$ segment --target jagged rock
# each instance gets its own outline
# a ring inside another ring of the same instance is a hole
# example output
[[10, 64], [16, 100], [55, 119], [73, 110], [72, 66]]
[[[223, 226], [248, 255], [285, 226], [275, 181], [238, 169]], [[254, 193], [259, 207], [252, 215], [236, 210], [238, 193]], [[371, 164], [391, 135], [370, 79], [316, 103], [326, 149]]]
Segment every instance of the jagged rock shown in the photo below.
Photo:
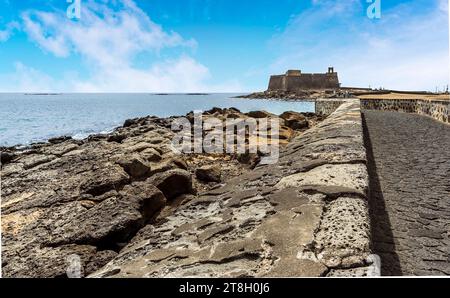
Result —
[[109, 136], [107, 140], [109, 141], [107, 142], [112, 142], [123, 143], [121, 142], [127, 138], [127, 136], [123, 134], [122, 134], [114, 134], [110, 136]]
[[[64, 277], [67, 269], [74, 269], [66, 262], [74, 255], [80, 256], [82, 277], [104, 269], [102, 276], [127, 276], [128, 269], [114, 262], [119, 259], [126, 266], [148, 253], [147, 265], [141, 268], [146, 276], [159, 276], [161, 271], [178, 276], [206, 272], [212, 276], [262, 275], [270, 270], [274, 259], [271, 254], [274, 249], [257, 237], [250, 236], [267, 218], [279, 210], [285, 210], [291, 205], [279, 203], [279, 207], [273, 206], [268, 195], [279, 190], [273, 187], [282, 177], [277, 167], [264, 167], [254, 171], [235, 160], [239, 156], [215, 154], [176, 155], [171, 151], [170, 142], [173, 134], [170, 130], [171, 119], [147, 117], [130, 120], [110, 134], [98, 135], [82, 141], [70, 140], [60, 142], [36, 144], [25, 150], [5, 149], [12, 157], [2, 154], [2, 183], [2, 247], [3, 275], [10, 277]], [[247, 117], [236, 109], [213, 109], [209, 115], [221, 119]], [[198, 183], [195, 177], [202, 178], [200, 172], [192, 177], [193, 170], [205, 165], [214, 165], [207, 179], [225, 184]], [[259, 160], [258, 154], [244, 155], [238, 158], [254, 167]], [[194, 266], [184, 273], [170, 271], [179, 269], [181, 263]], [[164, 267], [167, 261], [174, 262], [170, 268]], [[203, 194], [197, 196], [195, 186]], [[131, 273], [138, 275], [131, 264]], [[292, 211], [291, 218], [300, 214]]]
[[125, 184], [129, 181], [129, 177], [127, 173], [118, 165], [114, 165], [110, 164], [95, 170], [85, 177], [83, 182], [81, 183], [80, 188], [81, 192], [89, 194], [98, 195], [117, 188]]
[[303, 115], [299, 113], [290, 111], [281, 114], [279, 117], [285, 120], [285, 125], [295, 130], [306, 128], [308, 127], [308, 122], [307, 118]]
[[130, 127], [138, 123], [138, 119], [129, 119], [125, 120], [125, 121], [123, 125], [124, 128]]
[[139, 178], [144, 176], [150, 172], [150, 167], [143, 159], [136, 155], [132, 156], [125, 156], [118, 160], [118, 164], [132, 177], [135, 178]]
[[[114, 250], [123, 242], [127, 241], [156, 214], [155, 213], [163, 207], [165, 203], [165, 198], [161, 192], [153, 185], [143, 182], [137, 182], [126, 186], [119, 192], [120, 196], [108, 198], [101, 202], [86, 210], [72, 208], [72, 212], [73, 216], [68, 218], [61, 218], [56, 222], [59, 224], [52, 229], [50, 237], [46, 242], [47, 245], [55, 246], [73, 243], [81, 243]], [[57, 213], [61, 215], [69, 211], [64, 208], [70, 208], [71, 204], [66, 207], [62, 206]]]
[[253, 168], [254, 167], [259, 163], [260, 159], [259, 155], [254, 153], [244, 153], [238, 155], [237, 158], [240, 163], [247, 164], [251, 167]]
[[246, 115], [252, 118], [264, 118], [273, 117], [277, 117], [277, 116], [273, 114], [266, 111], [253, 111], [246, 113]]
[[184, 170], [180, 169], [174, 169], [161, 173], [159, 173], [148, 179], [148, 181], [155, 185], [165, 196], [169, 200], [173, 199], [178, 196], [182, 194], [193, 193], [192, 177], [190, 173]]
[[30, 169], [51, 161], [56, 157], [52, 155], [32, 155], [22, 159], [22, 160], [24, 164], [24, 169]]
[[178, 158], [174, 157], [176, 158], [172, 158], [172, 163], [179, 168], [184, 170], [188, 170], [188, 165], [185, 160], [181, 159], [183, 158]]
[[112, 251], [98, 251], [96, 247], [88, 245], [66, 245], [55, 248], [49, 247], [38, 248], [25, 255], [13, 259], [2, 265], [2, 271], [5, 276], [9, 276], [33, 278], [50, 278], [61, 277], [65, 278], [70, 277], [84, 277], [99, 269], [118, 254]]
[[13, 160], [16, 156], [15, 154], [8, 152], [6, 152], [0, 151], [0, 160], [1, 164], [5, 164], [8, 163]]
[[221, 180], [221, 176], [220, 169], [216, 166], [202, 166], [204, 167], [197, 168], [195, 172], [197, 178], [200, 180], [207, 182], [220, 182]]
[[120, 193], [124, 199], [133, 200], [138, 200], [141, 207], [141, 211], [145, 219], [149, 219], [153, 217], [155, 213], [163, 207], [166, 203], [166, 199], [162, 192], [153, 185], [146, 182], [135, 182], [130, 185], [126, 185], [120, 192]]
[[290, 127], [282, 126], [281, 125], [280, 129], [278, 137], [279, 137], [279, 140], [287, 140], [287, 141], [291, 140], [294, 135], [294, 132]]
[[141, 152], [141, 156], [146, 160], [150, 162], [158, 162], [162, 160], [162, 157], [160, 152], [159, 152], [154, 148], [147, 148]]
[[58, 144], [72, 139], [72, 137], [68, 136], [61, 136], [63, 137], [58, 137], [49, 139], [48, 142], [52, 144]]

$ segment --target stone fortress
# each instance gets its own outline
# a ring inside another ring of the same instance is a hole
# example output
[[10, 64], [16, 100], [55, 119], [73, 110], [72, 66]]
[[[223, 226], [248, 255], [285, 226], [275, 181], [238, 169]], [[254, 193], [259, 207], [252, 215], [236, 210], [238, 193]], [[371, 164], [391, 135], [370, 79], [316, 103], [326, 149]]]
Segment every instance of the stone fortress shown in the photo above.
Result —
[[340, 87], [340, 85], [337, 72], [335, 72], [333, 67], [329, 67], [327, 73], [302, 73], [301, 70], [289, 70], [283, 75], [272, 75], [269, 84], [268, 91], [276, 91], [295, 92], [303, 90], [320, 89], [336, 89]]

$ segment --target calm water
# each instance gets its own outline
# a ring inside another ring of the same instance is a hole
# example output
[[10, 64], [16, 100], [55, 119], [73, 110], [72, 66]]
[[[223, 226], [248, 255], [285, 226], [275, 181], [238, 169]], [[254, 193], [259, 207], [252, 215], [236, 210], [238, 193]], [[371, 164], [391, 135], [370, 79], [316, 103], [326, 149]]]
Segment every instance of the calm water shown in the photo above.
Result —
[[301, 112], [314, 112], [314, 102], [291, 102], [260, 100], [237, 99], [232, 97], [239, 94], [182, 95], [178, 94], [165, 95], [143, 94], [69, 94], [47, 95], [0, 94], [0, 146], [11, 146], [21, 144], [25, 145], [33, 142], [44, 141], [50, 138], [66, 135], [76, 138], [83, 138], [91, 134], [109, 132], [114, 128], [123, 124], [126, 119], [151, 115], [162, 117], [178, 115], [183, 115], [193, 110], [207, 110], [213, 107], [235, 107], [244, 112], [255, 110], [265, 110], [277, 114], [290, 110]]

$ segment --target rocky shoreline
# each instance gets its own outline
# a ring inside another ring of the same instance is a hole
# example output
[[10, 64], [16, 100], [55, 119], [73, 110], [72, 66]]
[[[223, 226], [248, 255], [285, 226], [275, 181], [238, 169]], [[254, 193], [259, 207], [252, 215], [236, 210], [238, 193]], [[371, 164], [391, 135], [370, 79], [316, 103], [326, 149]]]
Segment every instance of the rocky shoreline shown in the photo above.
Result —
[[[173, 118], [146, 117], [128, 120], [110, 134], [92, 135], [84, 140], [75, 140], [69, 137], [56, 138], [24, 148], [1, 148], [2, 206], [2, 271], [4, 277], [65, 277], [71, 260], [75, 256], [81, 263], [82, 277], [92, 274], [123, 253], [126, 248], [140, 240], [152, 241], [161, 246], [167, 240], [167, 236], [148, 234], [166, 223], [181, 206], [196, 205], [193, 201], [203, 200], [202, 194], [215, 191], [228, 181], [239, 179], [248, 182], [258, 167], [259, 154], [174, 154], [170, 146], [174, 134], [170, 129]], [[244, 114], [236, 109], [223, 109], [215, 108], [204, 113], [206, 117], [217, 117], [221, 119], [244, 117], [276, 117], [282, 124], [279, 134], [281, 144], [285, 146], [300, 134], [324, 120], [321, 116], [288, 112], [278, 116], [262, 111]], [[210, 227], [215, 231], [206, 230], [198, 240], [202, 243], [207, 243], [230, 228], [222, 225], [216, 227], [206, 219], [203, 224], [196, 224], [198, 229]], [[234, 201], [250, 200], [251, 196], [240, 194]], [[180, 226], [173, 226], [171, 233], [182, 233]], [[200, 218], [193, 206], [190, 216]], [[192, 120], [192, 112], [185, 117]]]
[[351, 93], [347, 90], [335, 89], [325, 89], [315, 90], [301, 90], [289, 92], [290, 91], [276, 90], [268, 90], [261, 92], [255, 92], [247, 95], [237, 96], [237, 98], [254, 99], [268, 99], [288, 101], [314, 101], [317, 99], [334, 99], [338, 98], [342, 99], [351, 97]]

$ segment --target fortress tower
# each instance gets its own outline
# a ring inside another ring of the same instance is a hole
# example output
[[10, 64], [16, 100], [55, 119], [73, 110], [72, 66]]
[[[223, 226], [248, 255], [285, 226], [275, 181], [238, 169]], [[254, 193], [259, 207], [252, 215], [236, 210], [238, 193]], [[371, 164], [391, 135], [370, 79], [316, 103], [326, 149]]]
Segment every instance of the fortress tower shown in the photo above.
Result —
[[329, 67], [327, 73], [302, 73], [301, 70], [289, 70], [283, 75], [275, 75], [271, 76], [268, 89], [270, 91], [281, 91], [294, 92], [302, 90], [315, 89], [335, 89], [340, 87], [340, 85], [337, 72], [335, 72], [333, 67]]

